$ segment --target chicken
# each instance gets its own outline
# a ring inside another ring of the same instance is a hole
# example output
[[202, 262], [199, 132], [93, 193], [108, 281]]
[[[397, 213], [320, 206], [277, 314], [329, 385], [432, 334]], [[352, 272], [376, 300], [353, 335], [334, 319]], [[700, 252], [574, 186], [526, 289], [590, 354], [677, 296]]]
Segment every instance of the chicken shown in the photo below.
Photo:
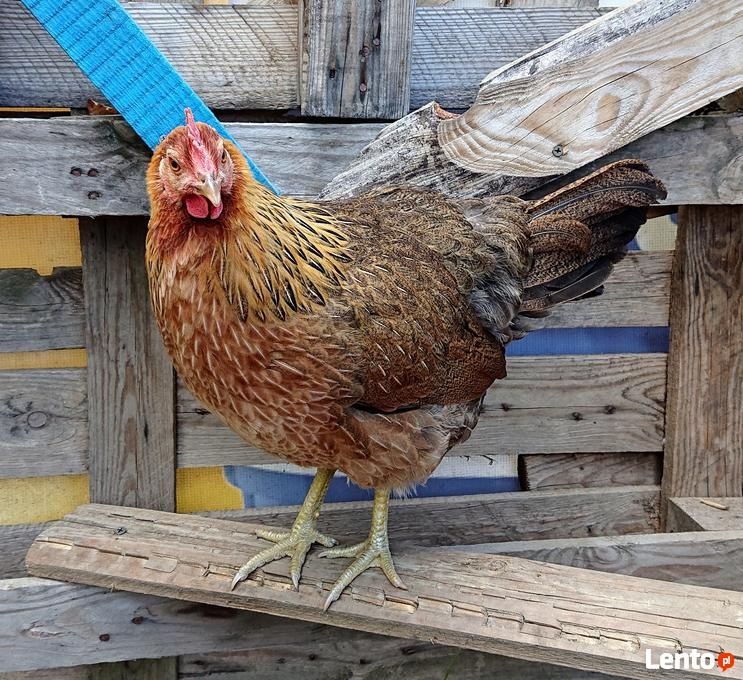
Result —
[[[450, 448], [467, 439], [476, 424], [486, 390], [506, 373], [504, 345], [525, 333], [529, 317], [544, 316], [553, 305], [589, 294], [601, 285], [645, 218], [645, 207], [666, 195], [663, 186], [640, 161], [619, 161], [538, 201], [528, 202], [512, 196], [456, 200], [427, 189], [399, 186], [377, 188], [351, 199], [312, 203], [275, 195], [254, 180], [239, 149], [207, 125], [195, 122], [187, 109], [187, 124], [172, 131], [156, 148], [146, 176], [151, 207], [146, 256], [153, 309], [169, 355], [187, 388], [244, 440], [294, 464], [318, 470], [291, 530], [258, 532], [271, 544], [237, 571], [232, 587], [266, 563], [287, 556], [295, 588], [307, 553], [315, 542], [327, 548], [321, 556], [354, 558], [328, 594], [325, 609], [369, 566], [379, 566], [394, 586], [405, 588], [394, 567], [387, 536], [388, 501], [392, 490], [407, 489], [427, 479]], [[343, 471], [356, 485], [375, 489], [370, 532], [364, 542], [344, 548], [316, 529], [321, 505], [335, 470]]]

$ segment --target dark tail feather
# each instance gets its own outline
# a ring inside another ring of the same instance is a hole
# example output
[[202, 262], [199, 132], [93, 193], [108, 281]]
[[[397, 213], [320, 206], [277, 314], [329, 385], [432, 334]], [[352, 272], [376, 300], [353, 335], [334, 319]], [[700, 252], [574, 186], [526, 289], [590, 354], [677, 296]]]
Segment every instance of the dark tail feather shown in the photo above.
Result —
[[644, 163], [633, 159], [614, 163], [529, 205], [531, 243], [534, 261], [525, 283], [525, 289], [520, 314], [524, 316], [541, 316], [554, 305], [583, 297], [598, 289], [609, 276], [615, 263], [624, 256], [628, 244], [646, 220], [646, 207], [667, 196], [663, 184], [652, 175]]

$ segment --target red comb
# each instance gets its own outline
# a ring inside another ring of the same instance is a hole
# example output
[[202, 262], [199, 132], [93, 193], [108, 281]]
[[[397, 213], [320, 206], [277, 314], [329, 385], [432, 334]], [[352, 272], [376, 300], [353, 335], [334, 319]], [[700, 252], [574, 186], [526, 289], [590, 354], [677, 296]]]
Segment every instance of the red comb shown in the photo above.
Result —
[[185, 108], [186, 127], [187, 127], [189, 136], [195, 143], [200, 144], [201, 142], [201, 137], [199, 129], [196, 123], [192, 112], [190, 108]]
[[192, 112], [190, 108], [185, 108], [186, 125], [191, 148], [191, 156], [196, 168], [203, 172], [210, 172], [212, 168], [212, 164], [202, 138], [200, 129], [196, 123]]

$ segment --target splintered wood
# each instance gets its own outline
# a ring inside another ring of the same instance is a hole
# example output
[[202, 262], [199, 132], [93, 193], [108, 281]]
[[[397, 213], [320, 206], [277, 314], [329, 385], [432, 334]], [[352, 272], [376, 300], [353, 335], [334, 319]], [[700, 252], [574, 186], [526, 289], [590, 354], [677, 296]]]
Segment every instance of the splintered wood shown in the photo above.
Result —
[[[309, 556], [298, 592], [292, 589], [284, 561], [263, 567], [232, 593], [229, 584], [235, 569], [262, 546], [249, 525], [215, 519], [101, 505], [83, 506], [45, 531], [32, 546], [26, 563], [34, 575], [262, 612], [382, 634], [423, 640], [636, 678], [659, 677], [657, 672], [645, 668], [646, 648], [656, 653], [695, 649], [717, 653], [722, 650], [743, 656], [743, 593], [689, 586], [539, 563], [501, 555], [478, 555], [432, 550], [398, 553], [397, 567], [409, 590], [395, 590], [376, 569], [361, 576], [325, 614], [320, 606], [344, 564]], [[720, 672], [714, 671], [673, 671], [672, 677], [703, 677]], [[739, 665], [727, 671], [727, 678], [743, 678], [743, 668]]]
[[441, 121], [438, 130], [440, 144], [449, 161], [474, 172], [524, 176], [548, 176], [573, 170], [743, 86], [743, 63], [739, 57], [743, 46], [743, 7], [738, 0], [643, 0], [584, 26], [485, 77], [474, 105], [461, 116]]

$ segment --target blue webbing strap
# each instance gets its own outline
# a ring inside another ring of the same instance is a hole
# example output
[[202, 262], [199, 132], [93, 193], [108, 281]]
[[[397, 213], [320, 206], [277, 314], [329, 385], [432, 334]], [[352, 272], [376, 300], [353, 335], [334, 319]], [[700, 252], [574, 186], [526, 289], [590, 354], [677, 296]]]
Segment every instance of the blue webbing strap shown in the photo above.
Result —
[[[150, 148], [154, 149], [162, 137], [178, 126], [184, 124], [184, 107], [190, 107], [196, 120], [208, 123], [225, 137], [237, 143], [204, 103], [181, 77], [129, 16], [117, 0], [21, 0], [25, 5], [93, 83], [135, 130]], [[256, 180], [276, 192], [275, 188], [248, 156], [244, 154]]]

